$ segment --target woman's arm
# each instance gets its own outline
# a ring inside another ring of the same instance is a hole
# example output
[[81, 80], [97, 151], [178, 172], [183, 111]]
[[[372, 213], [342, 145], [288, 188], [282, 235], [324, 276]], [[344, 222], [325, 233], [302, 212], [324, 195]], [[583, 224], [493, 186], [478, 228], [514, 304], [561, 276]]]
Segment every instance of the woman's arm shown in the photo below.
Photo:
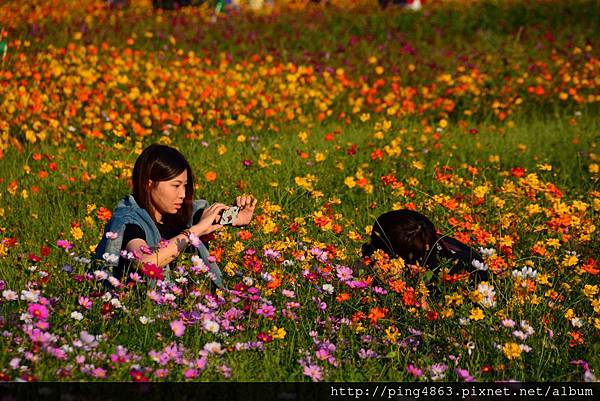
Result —
[[164, 267], [171, 262], [176, 259], [179, 254], [186, 248], [189, 243], [189, 240], [186, 235], [182, 233], [172, 238], [166, 246], [155, 251], [150, 254], [147, 253], [148, 245], [145, 240], [138, 238], [133, 239], [129, 241], [126, 248], [128, 252], [132, 252], [138, 256], [137, 260], [142, 263], [153, 263], [160, 267]]
[[147, 242], [140, 238], [133, 239], [128, 242], [126, 248], [128, 252], [135, 252], [134, 254], [138, 255], [138, 261], [142, 263], [153, 263], [160, 267], [164, 267], [176, 258], [189, 245], [190, 241], [189, 234], [193, 234], [197, 236], [205, 235], [221, 228], [222, 226], [218, 224], [214, 224], [219, 218], [220, 212], [228, 207], [223, 204], [215, 203], [203, 211], [201, 219], [198, 223], [189, 228], [189, 233], [182, 232], [169, 240], [167, 245], [154, 251], [149, 254]]

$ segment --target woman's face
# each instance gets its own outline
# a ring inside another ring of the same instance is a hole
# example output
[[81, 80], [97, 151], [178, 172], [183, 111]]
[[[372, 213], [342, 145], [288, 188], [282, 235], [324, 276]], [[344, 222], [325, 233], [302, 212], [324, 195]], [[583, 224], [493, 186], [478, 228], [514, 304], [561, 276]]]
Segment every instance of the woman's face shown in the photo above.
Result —
[[187, 175], [187, 171], [184, 172], [172, 179], [167, 181], [159, 181], [154, 185], [151, 179], [149, 183], [150, 187], [150, 195], [153, 207], [161, 214], [176, 214], [181, 207], [186, 194]]

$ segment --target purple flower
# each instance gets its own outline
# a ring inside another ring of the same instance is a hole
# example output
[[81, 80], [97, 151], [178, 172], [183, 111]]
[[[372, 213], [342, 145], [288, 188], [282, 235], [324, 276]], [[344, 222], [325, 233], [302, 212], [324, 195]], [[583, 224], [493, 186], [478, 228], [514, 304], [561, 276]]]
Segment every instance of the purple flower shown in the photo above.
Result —
[[370, 349], [366, 350], [362, 348], [361, 349], [358, 353], [359, 358], [364, 359], [376, 358], [378, 355], [376, 352]]

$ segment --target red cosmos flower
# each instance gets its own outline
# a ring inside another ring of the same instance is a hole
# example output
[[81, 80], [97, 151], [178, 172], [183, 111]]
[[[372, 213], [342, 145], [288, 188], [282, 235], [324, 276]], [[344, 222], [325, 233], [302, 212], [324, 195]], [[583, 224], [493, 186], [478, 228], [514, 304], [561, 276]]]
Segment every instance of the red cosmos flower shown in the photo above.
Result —
[[142, 270], [143, 273], [151, 279], [153, 279], [162, 280], [164, 277], [163, 273], [163, 269], [152, 263], [144, 263]]
[[130, 372], [131, 377], [134, 382], [148, 382], [149, 379], [139, 370], [135, 369], [132, 369]]
[[57, 163], [53, 162], [49, 162], [51, 163], [48, 163], [48, 168], [53, 171], [57, 171], [58, 168]]
[[600, 273], [600, 269], [598, 269], [598, 265], [597, 263], [594, 259], [590, 257], [587, 261], [582, 267], [583, 270], [593, 275], [598, 275], [596, 274]]
[[511, 171], [512, 176], [516, 177], [517, 178], [522, 178], [525, 174], [525, 169], [521, 167], [514, 167], [516, 168], [512, 168]]
[[427, 313], [426, 318], [431, 321], [434, 321], [438, 319], [439, 317], [439, 313], [435, 311], [430, 311], [428, 312]]
[[43, 257], [47, 257], [51, 252], [51, 248], [47, 246], [43, 246], [40, 248], [40, 252]]
[[17, 240], [16, 238], [6, 237], [7, 238], [3, 238], [1, 242], [2, 244], [3, 245], [8, 248], [16, 246], [17, 242]]
[[113, 308], [113, 306], [110, 302], [106, 302], [102, 304], [101, 310], [101, 314], [104, 316], [108, 315], [112, 312]]
[[274, 339], [269, 334], [262, 332], [261, 332], [257, 334], [257, 339], [262, 342], [267, 343], [271, 342]]
[[42, 259], [38, 256], [32, 253], [30, 253], [28, 257], [29, 261], [36, 262], [40, 262], [41, 260]]
[[382, 150], [378, 149], [375, 149], [371, 154], [371, 159], [374, 160], [382, 160], [384, 159], [384, 155]]
[[481, 367], [480, 372], [483, 374], [488, 374], [493, 372], [493, 367], [489, 365], [488, 365]]
[[380, 179], [383, 185], [386, 186], [390, 185], [396, 182], [396, 179], [393, 174], [389, 174], [391, 175], [380, 176], [382, 177]]

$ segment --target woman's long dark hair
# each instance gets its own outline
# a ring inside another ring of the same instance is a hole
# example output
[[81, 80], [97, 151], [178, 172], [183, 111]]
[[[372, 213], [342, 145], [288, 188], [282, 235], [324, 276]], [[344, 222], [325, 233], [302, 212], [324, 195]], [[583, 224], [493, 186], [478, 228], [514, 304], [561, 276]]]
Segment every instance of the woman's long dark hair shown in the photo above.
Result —
[[377, 218], [373, 226], [371, 234], [371, 241], [363, 245], [362, 250], [363, 257], [370, 256], [378, 249], [383, 251], [391, 257], [401, 257], [406, 262], [411, 264], [420, 263], [422, 266], [428, 262], [427, 257], [432, 253], [431, 250], [435, 243], [438, 237], [435, 227], [431, 221], [425, 216], [415, 211], [405, 209], [388, 212], [383, 214]]
[[192, 212], [192, 204], [194, 196], [194, 177], [190, 165], [182, 154], [177, 150], [169, 146], [157, 144], [152, 144], [143, 150], [135, 163], [132, 174], [132, 179], [133, 195], [139, 206], [147, 210], [154, 221], [154, 216], [151, 212], [151, 199], [150, 190], [148, 184], [151, 179], [155, 183], [170, 180], [187, 171], [187, 183], [185, 187], [185, 197], [182, 205], [176, 214], [165, 214], [163, 217], [163, 222], [166, 227], [170, 229], [183, 229], [190, 220]]

